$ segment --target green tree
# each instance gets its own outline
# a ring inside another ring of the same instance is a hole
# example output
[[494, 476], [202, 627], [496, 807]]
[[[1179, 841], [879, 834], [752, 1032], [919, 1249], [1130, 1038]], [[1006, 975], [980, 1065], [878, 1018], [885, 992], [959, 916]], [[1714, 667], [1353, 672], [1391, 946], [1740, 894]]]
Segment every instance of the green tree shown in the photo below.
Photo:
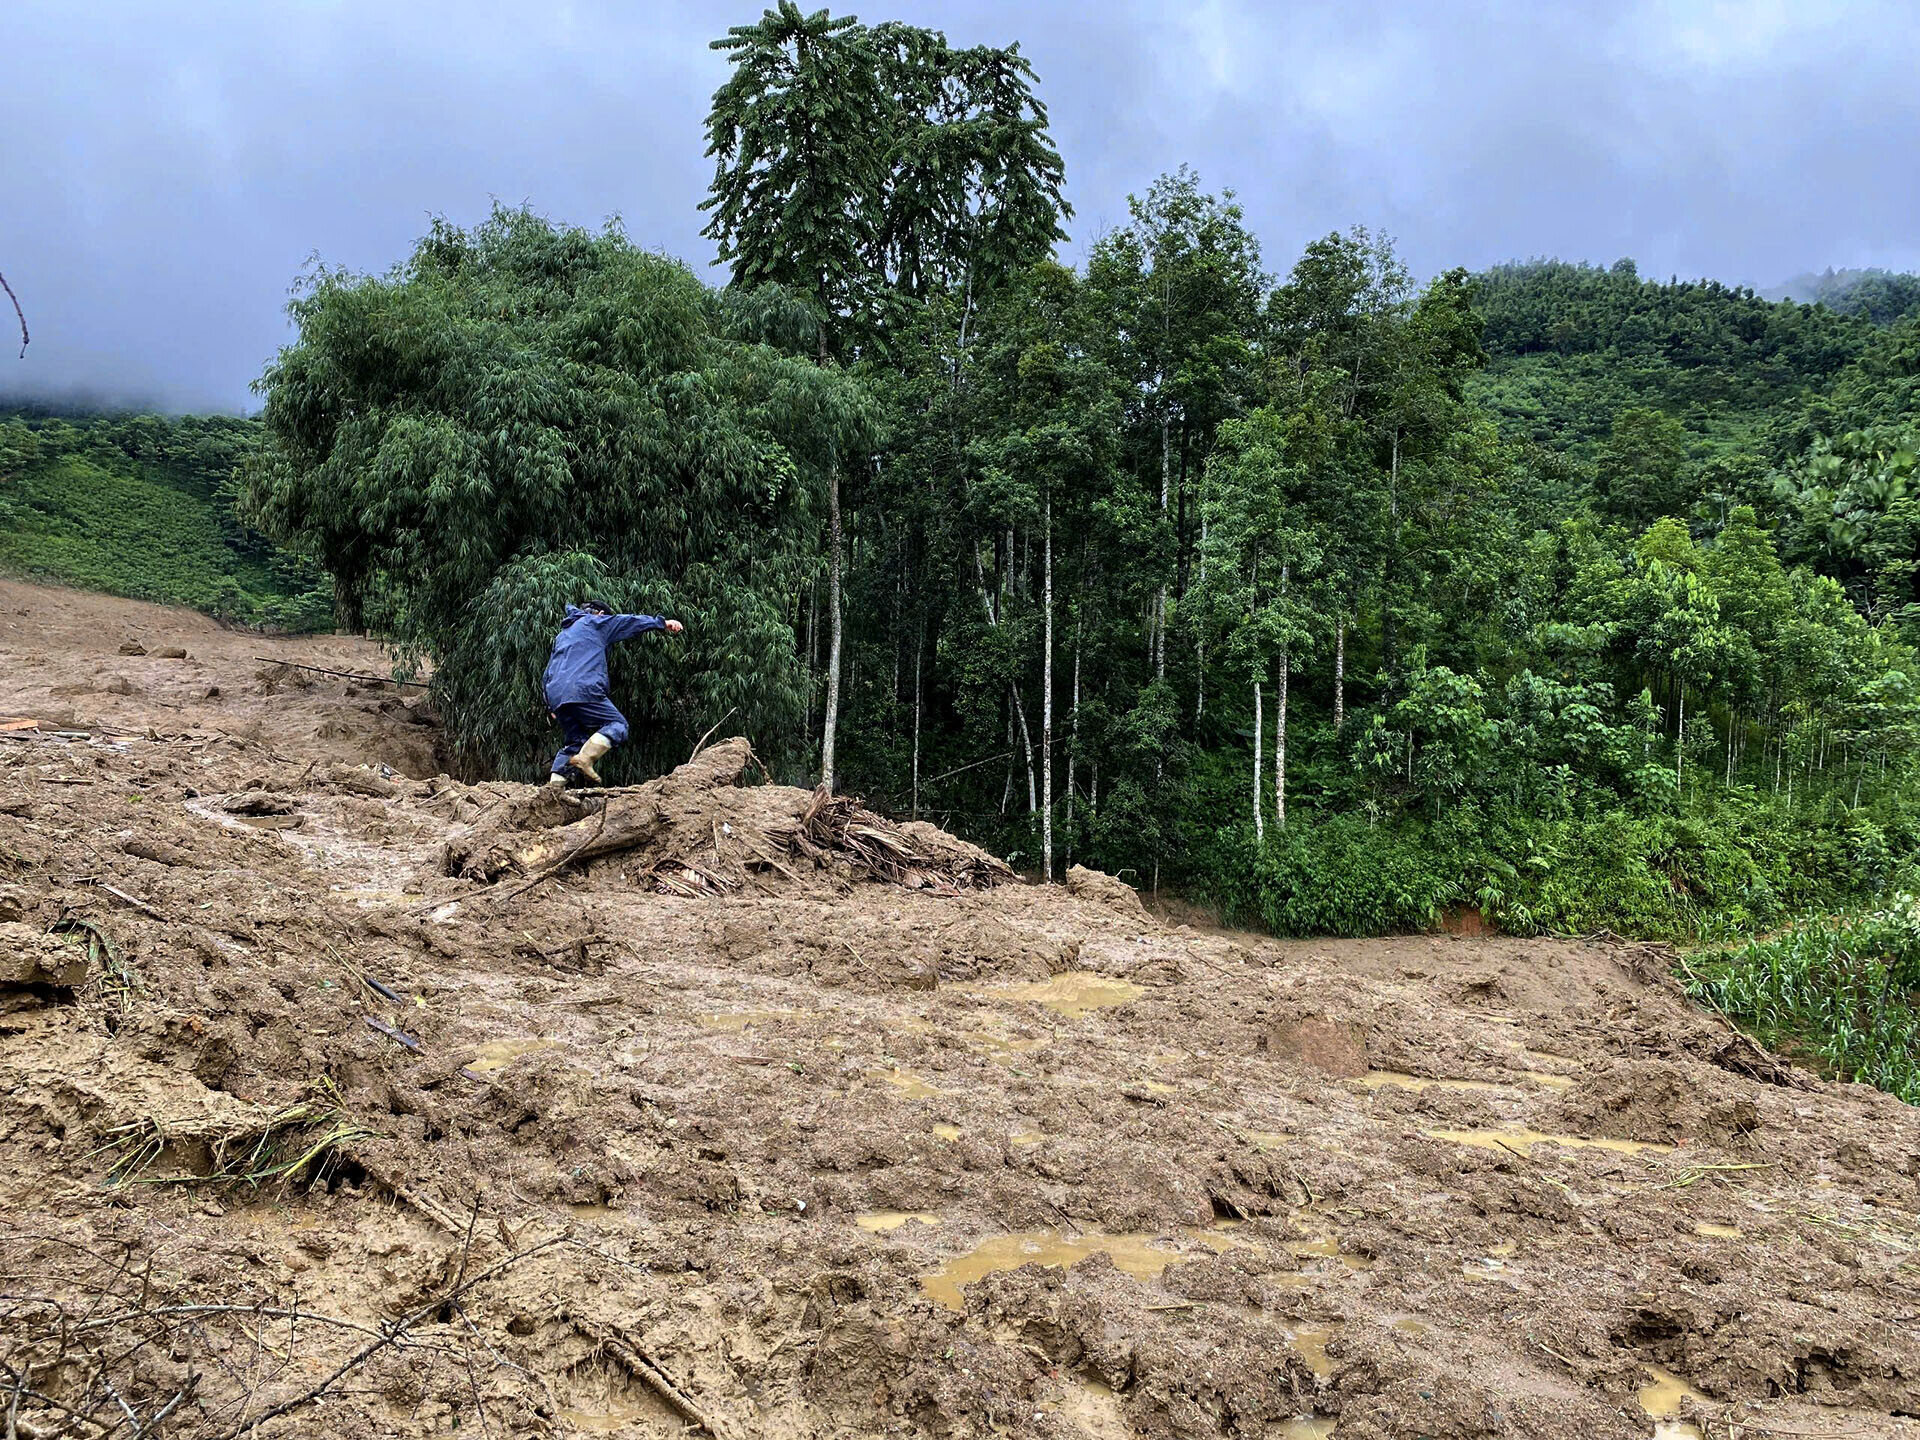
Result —
[[320, 269], [290, 309], [300, 334], [261, 377], [267, 445], [245, 482], [249, 517], [279, 541], [307, 546], [332, 577], [350, 620], [381, 601], [394, 639], [435, 662], [433, 685], [455, 746], [472, 762], [512, 774], [534, 773], [545, 726], [538, 688], [542, 657], [567, 601], [592, 588], [615, 604], [683, 615], [690, 627], [683, 655], [621, 653], [621, 693], [636, 696], [642, 753], [654, 759], [733, 707], [748, 732], [777, 747], [801, 708], [790, 609], [806, 568], [813, 505], [829, 469], [870, 442], [868, 407], [856, 385], [797, 356], [737, 337], [734, 316], [682, 266], [635, 248], [613, 227], [596, 234], [555, 226], [525, 211], [498, 210], [472, 232], [437, 222], [406, 264], [378, 278]]

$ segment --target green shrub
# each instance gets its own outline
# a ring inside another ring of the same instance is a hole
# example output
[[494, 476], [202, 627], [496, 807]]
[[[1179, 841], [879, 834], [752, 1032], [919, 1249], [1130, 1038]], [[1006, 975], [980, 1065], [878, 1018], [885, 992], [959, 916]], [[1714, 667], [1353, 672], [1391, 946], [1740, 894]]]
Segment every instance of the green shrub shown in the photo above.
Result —
[[1835, 916], [1813, 914], [1776, 935], [1697, 954], [1682, 962], [1682, 980], [1691, 995], [1768, 1041], [1798, 1040], [1841, 1077], [1879, 1087], [1910, 1103], [1920, 1104], [1920, 926], [1920, 898], [1902, 892], [1878, 909]]

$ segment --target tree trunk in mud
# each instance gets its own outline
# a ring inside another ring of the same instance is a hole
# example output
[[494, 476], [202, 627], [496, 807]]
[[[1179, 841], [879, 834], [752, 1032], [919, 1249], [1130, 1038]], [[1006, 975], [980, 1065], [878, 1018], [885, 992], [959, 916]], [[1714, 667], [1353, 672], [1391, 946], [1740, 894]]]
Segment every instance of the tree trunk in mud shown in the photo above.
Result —
[[823, 731], [820, 782], [831, 792], [836, 786], [836, 760], [835, 751], [841, 675], [842, 632], [841, 577], [843, 554], [843, 536], [838, 469], [837, 465], [831, 465], [829, 471], [830, 566], [829, 600], [830, 646], [827, 683], [827, 693]]
[[1043, 527], [1044, 545], [1044, 596], [1042, 755], [1043, 784], [1042, 795], [1042, 878], [1050, 883], [1053, 878], [1053, 657], [1054, 629], [1053, 555], [1051, 541], [1051, 498], [1049, 493], [1044, 503]]
[[1257, 677], [1253, 683], [1254, 718], [1252, 779], [1253, 817], [1257, 840], [1264, 838], [1263, 789], [1262, 782], [1263, 746], [1262, 683]]
[[1276, 702], [1274, 763], [1276, 828], [1285, 829], [1286, 819], [1285, 770], [1286, 766], [1290, 656], [1286, 647], [1280, 651]]

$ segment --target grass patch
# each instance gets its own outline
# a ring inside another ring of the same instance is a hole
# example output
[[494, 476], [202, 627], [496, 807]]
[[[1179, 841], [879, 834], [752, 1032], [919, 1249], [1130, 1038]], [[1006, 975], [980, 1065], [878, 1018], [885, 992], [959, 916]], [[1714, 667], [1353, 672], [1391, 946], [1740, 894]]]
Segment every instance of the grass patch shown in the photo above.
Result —
[[1902, 893], [1872, 912], [1809, 916], [1776, 935], [1694, 954], [1682, 963], [1681, 979], [1691, 995], [1770, 1043], [1796, 1042], [1841, 1078], [1876, 1086], [1911, 1104], [1920, 1104], [1920, 897]]
[[285, 589], [267, 564], [240, 554], [224, 542], [215, 501], [163, 480], [107, 468], [86, 455], [66, 454], [29, 466], [0, 491], [0, 568], [26, 576], [137, 599], [189, 606], [226, 619], [257, 622], [287, 600]]

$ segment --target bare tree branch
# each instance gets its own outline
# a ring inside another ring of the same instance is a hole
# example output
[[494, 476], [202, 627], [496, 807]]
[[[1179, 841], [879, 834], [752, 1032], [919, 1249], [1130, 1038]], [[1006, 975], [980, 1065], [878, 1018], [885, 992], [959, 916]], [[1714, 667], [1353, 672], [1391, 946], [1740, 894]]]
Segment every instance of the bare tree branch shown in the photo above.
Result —
[[12, 302], [20, 325], [22, 341], [19, 357], [23, 359], [30, 339], [26, 320], [18, 299], [3, 275], [0, 273], [0, 289], [4, 289], [8, 297]]

